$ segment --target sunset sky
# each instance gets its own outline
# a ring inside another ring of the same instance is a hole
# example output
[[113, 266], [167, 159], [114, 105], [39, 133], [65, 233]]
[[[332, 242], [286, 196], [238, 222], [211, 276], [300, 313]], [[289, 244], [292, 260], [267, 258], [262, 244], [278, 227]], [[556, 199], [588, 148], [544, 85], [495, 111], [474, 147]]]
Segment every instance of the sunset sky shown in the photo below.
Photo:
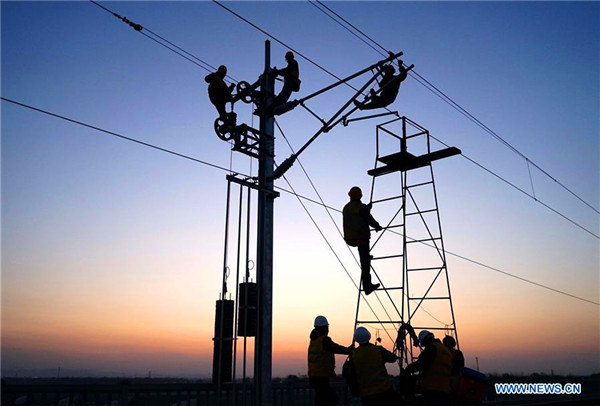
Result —
[[[468, 366], [474, 368], [477, 356], [482, 372], [547, 372], [585, 374], [600, 371], [599, 144], [600, 2], [340, 2], [324, 3], [387, 49], [405, 52], [402, 60], [557, 181], [553, 180], [411, 77], [404, 82], [393, 108], [429, 130], [435, 137], [462, 150], [463, 154], [539, 200], [534, 200], [461, 155], [434, 163], [434, 169], [445, 247], [451, 254], [447, 258], [460, 344]], [[2, 136], [2, 374], [57, 368], [129, 375], [211, 376], [215, 300], [219, 298], [222, 274], [227, 172], [1, 101]], [[7, 98], [246, 174], [256, 174], [258, 166], [217, 138], [212, 128], [216, 113], [207, 96], [204, 70], [145, 37], [91, 2], [1, 2], [1, 94]], [[357, 291], [342, 266], [295, 197], [283, 191], [275, 203], [273, 375], [306, 374], [306, 351], [314, 317], [322, 313], [330, 319], [330, 336], [339, 344], [351, 344]], [[227, 64], [231, 78], [253, 82], [263, 70], [265, 35], [209, 0], [178, 2], [101, 2], [104, 6], [158, 34], [211, 65]], [[345, 77], [383, 58], [308, 2], [237, 1], [223, 3], [334, 74]], [[386, 120], [381, 118], [338, 127], [318, 139], [299, 158], [327, 206], [342, 209], [349, 187], [357, 185], [369, 193], [375, 153], [375, 126]], [[361, 272], [324, 208], [306, 201], [305, 205], [355, 282]], [[319, 121], [299, 107], [277, 119], [295, 151], [319, 129]], [[297, 54], [302, 82], [300, 98], [337, 80]], [[307, 103], [319, 116], [330, 117], [354, 92], [343, 85]], [[298, 194], [319, 200], [298, 163], [285, 175]], [[272, 66], [284, 67], [287, 48], [272, 40]], [[249, 105], [236, 103], [237, 120], [258, 127]], [[275, 161], [280, 163], [292, 152], [277, 132]], [[575, 296], [569, 296], [493, 271], [490, 267]], [[374, 206], [373, 215], [385, 224], [389, 212]], [[235, 262], [227, 283], [235, 287]], [[367, 80], [366, 76], [351, 83], [358, 88]], [[330, 213], [341, 228], [341, 213]], [[393, 346], [381, 331], [385, 348]], [[275, 185], [290, 190], [282, 178]], [[387, 247], [401, 242], [390, 237]]]

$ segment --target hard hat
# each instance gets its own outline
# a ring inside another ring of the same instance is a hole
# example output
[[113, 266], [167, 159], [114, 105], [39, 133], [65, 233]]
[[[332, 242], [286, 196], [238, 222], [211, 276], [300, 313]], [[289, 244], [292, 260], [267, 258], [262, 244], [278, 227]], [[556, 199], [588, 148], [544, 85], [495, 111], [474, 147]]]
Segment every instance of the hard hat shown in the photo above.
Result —
[[355, 332], [354, 337], [355, 341], [359, 343], [360, 344], [364, 344], [368, 343], [371, 337], [370, 333], [366, 328], [362, 327], [358, 327]]
[[227, 73], [227, 67], [224, 65], [220, 65], [217, 70], [218, 72]]
[[357, 186], [353, 186], [348, 193], [348, 196], [353, 200], [357, 200], [361, 198], [362, 198], [362, 190]]
[[327, 326], [329, 325], [328, 321], [325, 316], [320, 315], [316, 317], [314, 321], [314, 327], [322, 327]]
[[434, 334], [430, 332], [427, 330], [422, 330], [419, 334], [418, 338], [420, 343], [422, 343], [425, 338], [429, 337], [434, 338]]
[[287, 51], [285, 55], [286, 60], [288, 58], [292, 58], [293, 60], [294, 55], [292, 51]]
[[395, 72], [395, 68], [391, 65], [386, 65], [384, 69], [385, 71], [386, 72], [393, 73]]

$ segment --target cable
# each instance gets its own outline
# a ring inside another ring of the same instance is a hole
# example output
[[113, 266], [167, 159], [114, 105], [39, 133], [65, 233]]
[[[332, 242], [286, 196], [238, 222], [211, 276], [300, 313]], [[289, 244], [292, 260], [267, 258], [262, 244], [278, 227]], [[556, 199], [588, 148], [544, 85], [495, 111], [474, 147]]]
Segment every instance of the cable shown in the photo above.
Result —
[[[343, 235], [336, 222], [323, 200], [315, 185], [302, 164], [298, 158], [298, 162], [308, 180], [319, 199], [322, 205], [325, 209], [329, 217], [334, 225], [340, 236], [343, 240]], [[277, 121], [275, 120], [276, 125], [293, 154], [296, 154], [291, 144]], [[386, 307], [384, 306], [376, 291], [375, 296], [379, 302], [389, 320], [392, 321], [391, 317], [387, 311]], [[348, 245], [346, 245], [347, 248], [357, 265], [360, 267], [360, 264], [355, 255]], [[402, 314], [395, 307], [398, 316], [402, 319]], [[393, 301], [388, 292], [386, 291], [388, 297], [394, 306]], [[379, 280], [379, 276], [376, 273], [376, 275]], [[331, 245], [327, 242], [330, 247], [331, 249]], [[310, 216], [307, 209], [305, 209]], [[286, 178], [286, 182], [288, 182]], [[315, 222], [315, 226], [317, 226]]]
[[[437, 87], [430, 82], [413, 69], [412, 71], [415, 76], [411, 75], [414, 79], [416, 75], [419, 79], [418, 82], [427, 88], [466, 117], [504, 145], [512, 151], [537, 169], [595, 212], [600, 214], [600, 211], [582, 198], [565, 185], [559, 181], [526, 156], [464, 108]], [[328, 10], [366, 38], [383, 50], [383, 52], [375, 51], [383, 55], [387, 52], [384, 47], [330, 8], [318, 0], [315, 1]], [[351, 31], [337, 20], [338, 24], [343, 26], [346, 30]], [[366, 44], [373, 49], [375, 48], [369, 44]], [[309, 3], [314, 4], [309, 0]], [[330, 18], [335, 19], [329, 15]], [[352, 34], [356, 36], [353, 32]], [[423, 82], [427, 84], [426, 86]]]
[[317, 3], [322, 5], [323, 6], [328, 9], [328, 8], [321, 3], [317, 0], [316, 2], [313, 2], [309, 0], [309, 4], [313, 5], [316, 8], [339, 25], [346, 30], [351, 34], [371, 48], [378, 52], [376, 48], [375, 48], [370, 44], [358, 35], [342, 24], [317, 5]]
[[[281, 45], [289, 49], [310, 63], [338, 80], [343, 80], [333, 73], [303, 54], [274, 36], [250, 21], [229, 8], [225, 6], [216, 0], [212, 0], [213, 2], [221, 7], [230, 13], [248, 24], [254, 28], [267, 36], [277, 42]], [[347, 86], [356, 91], [359, 90], [348, 83], [343, 83]]]
[[[462, 156], [469, 161], [507, 184], [517, 190], [526, 195], [569, 222], [598, 239], [600, 239], [600, 235], [596, 234], [550, 206], [539, 199], [520, 188], [506, 179], [495, 173], [481, 164], [466, 155], [461, 153]], [[449, 148], [449, 145], [437, 138], [430, 134], [431, 138], [437, 141], [443, 145]]]
[[[283, 178], [290, 188], [291, 190], [291, 194], [295, 195], [303, 208], [313, 223], [324, 240], [342, 267], [345, 272], [352, 282], [357, 290], [360, 289], [341, 260], [320, 228], [317, 223], [308, 210], [300, 198], [300, 197], [295, 191], [291, 184], [287, 179], [285, 175], [283, 175]], [[361, 293], [365, 301], [372, 312], [374, 316], [380, 324], [384, 327], [384, 325], [381, 321], [363, 293]], [[394, 341], [390, 335], [386, 332], [390, 340]]]
[[[263, 33], [284, 46], [290, 49], [311, 63], [338, 80], [342, 80], [339, 77], [296, 50], [275, 37], [255, 24], [245, 18], [227, 7], [221, 4], [217, 0], [213, 0], [213, 2], [220, 6], [238, 18], [242, 20], [254, 28]], [[566, 216], [535, 198], [525, 192], [524, 193], [562, 217], [593, 236], [600, 239], [600, 236], [599, 236], [570, 219]], [[503, 178], [481, 164], [477, 163], [465, 155], [461, 153], [461, 155], [471, 162], [500, 179], [504, 180]], [[358, 90], [346, 82], [345, 84], [356, 91]], [[430, 90], [439, 97], [443, 99], [443, 97], [429, 89]], [[419, 79], [415, 79], [426, 87]], [[534, 163], [530, 161], [531, 164], [537, 167]], [[512, 185], [511, 183], [505, 180], [506, 183]], [[517, 188], [519, 190], [523, 192], [521, 189]], [[390, 111], [387, 107], [386, 110]]]
[[[208, 63], [158, 34], [148, 28], [130, 21], [127, 18], [123, 17], [104, 6], [93, 0], [88, 0], [92, 3], [116, 17], [129, 25], [146, 37], [171, 51], [196, 65], [201, 68], [209, 72], [213, 72], [217, 70], [217, 68]], [[239, 82], [229, 75], [225, 76], [231, 81], [236, 83]], [[154, 38], [142, 31], [146, 31], [158, 38], [159, 39]]]
[[[0, 99], [7, 102], [35, 111], [98, 131], [104, 133], [129, 141], [173, 155], [224, 171], [228, 173], [230, 169], [214, 164], [186, 155], [138, 140], [79, 121], [54, 113], [22, 103], [2, 96]], [[538, 283], [498, 269], [455, 253], [445, 250], [447, 254], [466, 260], [491, 270], [499, 272], [503, 274], [535, 285], [542, 288], [571, 297], [572, 298], [600, 306], [600, 303], [596, 302]], [[301, 198], [312, 203], [326, 207], [337, 212], [341, 213], [341, 210], [322, 204], [314, 200], [296, 193], [280, 187], [276, 187], [276, 189]], [[402, 235], [392, 230], [389, 230], [395, 234]], [[247, 176], [242, 173], [238, 173], [243, 176]], [[407, 236], [408, 239], [415, 240]]]
[[161, 147], [142, 141], [91, 125], [57, 114], [38, 108], [4, 97], [0, 97], [1, 100], [32, 110], [57, 118], [95, 130], [129, 141], [151, 148], [177, 156], [189, 160], [205, 165], [228, 172], [230, 169], [214, 164], [186, 155]]

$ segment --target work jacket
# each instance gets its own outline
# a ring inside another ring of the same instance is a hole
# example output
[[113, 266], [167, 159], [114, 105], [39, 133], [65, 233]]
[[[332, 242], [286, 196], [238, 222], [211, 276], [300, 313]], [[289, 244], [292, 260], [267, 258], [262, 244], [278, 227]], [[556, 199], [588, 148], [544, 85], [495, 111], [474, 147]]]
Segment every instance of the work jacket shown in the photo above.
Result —
[[348, 245], [355, 246], [366, 244], [370, 238], [370, 231], [369, 226], [376, 228], [380, 227], [379, 223], [374, 219], [370, 213], [370, 208], [359, 200], [352, 200], [343, 207], [343, 219], [344, 239]]
[[314, 376], [327, 377], [335, 377], [335, 358], [333, 352], [325, 351], [323, 347], [323, 343], [325, 336], [320, 336], [314, 339], [311, 339], [308, 349], [308, 376], [310, 377]]
[[341, 354], [348, 355], [352, 347], [345, 347], [335, 343], [328, 335], [326, 331], [317, 327], [310, 333], [310, 343], [308, 349], [308, 377], [335, 377], [335, 359], [334, 354]]
[[436, 340], [431, 344], [429, 344], [435, 348], [435, 356], [431, 365], [422, 371], [420, 386], [423, 391], [438, 391], [448, 393], [450, 393], [452, 365], [452, 355], [449, 349], [438, 340]]
[[370, 344], [360, 345], [350, 356], [356, 372], [359, 396], [363, 397], [383, 393], [389, 390], [391, 387], [386, 369], [384, 365], [384, 353], [388, 359], [397, 357], [380, 347]]

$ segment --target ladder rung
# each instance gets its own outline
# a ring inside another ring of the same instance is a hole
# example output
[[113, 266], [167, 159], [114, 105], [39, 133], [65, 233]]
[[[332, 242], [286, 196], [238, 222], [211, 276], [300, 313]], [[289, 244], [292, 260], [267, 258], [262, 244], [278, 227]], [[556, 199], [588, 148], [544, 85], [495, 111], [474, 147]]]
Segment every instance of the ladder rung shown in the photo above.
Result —
[[448, 300], [451, 298], [449, 297], [412, 297], [408, 299], [411, 300]]
[[432, 212], [434, 212], [438, 210], [436, 209], [431, 209], [427, 210], [419, 211], [412, 213], [408, 213], [404, 216], [410, 216], [414, 215], [427, 213]]
[[444, 267], [442, 266], [438, 266], [440, 267], [431, 267], [419, 268], [407, 269], [407, 272], [416, 271], [421, 271], [436, 270], [440, 270]]
[[407, 185], [406, 188], [410, 188], [422, 186], [426, 185], [431, 184], [434, 182], [432, 181], [427, 181], [429, 182], [425, 182], [412, 185]]
[[377, 200], [370, 202], [373, 204], [379, 203], [387, 201], [389, 201], [402, 198], [402, 195], [398, 195], [400, 196], [396, 196], [388, 198]]
[[441, 237], [433, 237], [435, 238], [430, 238], [418, 240], [413, 240], [405, 242], [408, 244], [411, 243], [419, 243], [424, 242], [437, 240], [441, 240]]
[[385, 256], [379, 257], [375, 257], [371, 259], [373, 260], [377, 260], [386, 259], [402, 257], [405, 255], [401, 254], [400, 254], [398, 255]]

